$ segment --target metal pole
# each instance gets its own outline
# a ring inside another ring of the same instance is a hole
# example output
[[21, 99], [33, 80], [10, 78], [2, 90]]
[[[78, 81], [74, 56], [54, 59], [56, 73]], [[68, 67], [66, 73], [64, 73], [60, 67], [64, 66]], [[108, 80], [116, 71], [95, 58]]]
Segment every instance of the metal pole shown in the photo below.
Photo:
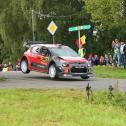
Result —
[[80, 30], [78, 30], [78, 34], [79, 42], [79, 49], [80, 47]]
[[33, 41], [35, 41], [35, 30], [34, 17], [34, 10], [32, 10], [32, 31], [33, 37]]
[[53, 44], [55, 44], [55, 36], [53, 35], [52, 34], [53, 38]]

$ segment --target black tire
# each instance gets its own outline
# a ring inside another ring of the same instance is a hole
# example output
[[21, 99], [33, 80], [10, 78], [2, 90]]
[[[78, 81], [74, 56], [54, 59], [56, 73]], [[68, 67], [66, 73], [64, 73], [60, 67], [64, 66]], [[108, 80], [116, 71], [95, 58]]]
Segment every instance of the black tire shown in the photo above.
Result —
[[90, 77], [88, 76], [81, 76], [82, 79], [88, 79]]
[[28, 68], [28, 64], [27, 60], [22, 60], [20, 64], [20, 68], [22, 72], [26, 74], [30, 72], [30, 70]]
[[49, 66], [48, 72], [51, 79], [57, 79], [58, 77], [57, 72], [57, 68], [55, 64], [53, 64]]

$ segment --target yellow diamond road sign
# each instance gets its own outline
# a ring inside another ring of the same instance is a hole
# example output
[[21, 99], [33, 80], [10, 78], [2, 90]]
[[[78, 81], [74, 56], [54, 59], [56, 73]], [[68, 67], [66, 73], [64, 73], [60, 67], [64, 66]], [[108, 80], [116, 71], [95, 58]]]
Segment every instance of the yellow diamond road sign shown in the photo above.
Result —
[[51, 21], [47, 28], [48, 32], [49, 31], [53, 36], [56, 31], [58, 27], [56, 25], [53, 21]]

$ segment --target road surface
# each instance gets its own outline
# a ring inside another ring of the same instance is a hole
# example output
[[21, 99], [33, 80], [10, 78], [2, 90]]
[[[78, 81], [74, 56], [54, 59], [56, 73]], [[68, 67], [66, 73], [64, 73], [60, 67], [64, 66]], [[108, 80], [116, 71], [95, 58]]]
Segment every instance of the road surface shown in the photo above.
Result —
[[87, 80], [82, 80], [82, 79], [78, 77], [70, 78], [61, 78], [57, 80], [51, 80], [48, 75], [43, 74], [41, 73], [35, 72], [31, 72], [28, 74], [23, 74], [22, 72], [18, 71], [13, 71], [9, 72], [0, 72], [0, 77], [2, 77], [6, 78], [6, 81], [2, 82], [0, 82], [0, 88], [22, 88], [26, 89], [35, 88], [54, 88], [52, 89], [57, 88], [55, 89], [60, 88], [60, 89], [64, 88], [81, 89], [85, 89], [88, 83], [89, 83], [93, 90], [108, 90], [109, 85], [114, 85], [112, 86], [118, 88], [119, 91], [126, 91], [126, 79], [112, 79], [100, 78], [96, 78], [94, 77]]

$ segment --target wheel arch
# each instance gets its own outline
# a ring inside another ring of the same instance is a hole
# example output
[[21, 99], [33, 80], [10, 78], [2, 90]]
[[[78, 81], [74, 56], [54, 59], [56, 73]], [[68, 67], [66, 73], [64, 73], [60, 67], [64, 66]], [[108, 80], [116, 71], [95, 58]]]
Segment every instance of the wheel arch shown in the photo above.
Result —
[[51, 66], [54, 66], [56, 71], [55, 76], [53, 77], [51, 77], [51, 79], [55, 79], [58, 78], [58, 69], [56, 65], [55, 61], [52, 60], [49, 64], [48, 67], [48, 73], [49, 75], [49, 70]]
[[48, 70], [49, 68], [52, 64], [53, 64], [57, 65], [56, 64], [53, 60], [51, 61], [50, 62], [48, 66]]
[[28, 70], [30, 67], [30, 62], [27, 56], [23, 56], [21, 59], [21, 61], [24, 60], [26, 60], [28, 64]]

